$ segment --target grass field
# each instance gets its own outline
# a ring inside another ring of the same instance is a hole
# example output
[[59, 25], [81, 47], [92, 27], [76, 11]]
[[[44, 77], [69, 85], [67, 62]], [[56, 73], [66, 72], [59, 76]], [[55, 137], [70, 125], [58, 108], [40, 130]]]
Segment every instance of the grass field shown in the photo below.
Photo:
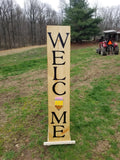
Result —
[[39, 48], [24, 52], [0, 57], [0, 160], [120, 160], [120, 55], [106, 56], [101, 56], [95, 53], [96, 47], [94, 46], [88, 46], [90, 47], [72, 49], [71, 54], [71, 121], [71, 139], [76, 141], [75, 145], [56, 146], [46, 147], [42, 145], [47, 139], [47, 86], [47, 63], [46, 48]]

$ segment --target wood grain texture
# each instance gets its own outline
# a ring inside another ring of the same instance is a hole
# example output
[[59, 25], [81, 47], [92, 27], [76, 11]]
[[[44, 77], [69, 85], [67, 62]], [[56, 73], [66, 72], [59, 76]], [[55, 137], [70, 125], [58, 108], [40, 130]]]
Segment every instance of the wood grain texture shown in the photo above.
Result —
[[[48, 70], [48, 142], [71, 141], [70, 134], [70, 27], [68, 26], [47, 26], [47, 50]], [[53, 91], [53, 87], [55, 84], [55, 90], [57, 94]], [[55, 104], [59, 104], [56, 107]], [[59, 110], [59, 106], [60, 104], [60, 108]], [[63, 101], [61, 102], [58, 101]]]

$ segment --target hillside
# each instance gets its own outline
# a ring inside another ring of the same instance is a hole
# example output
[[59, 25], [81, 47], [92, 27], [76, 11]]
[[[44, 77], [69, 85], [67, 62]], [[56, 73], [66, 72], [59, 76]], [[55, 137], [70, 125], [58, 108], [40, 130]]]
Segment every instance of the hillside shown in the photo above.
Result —
[[120, 80], [120, 55], [106, 56], [101, 56], [96, 53], [96, 45], [91, 45], [89, 46], [73, 46], [71, 53], [71, 139], [76, 141], [76, 145], [56, 146], [46, 147], [42, 145], [47, 139], [47, 63], [46, 48], [38, 48], [23, 52], [6, 55], [0, 57], [0, 160], [67, 160], [119, 160], [120, 154]]

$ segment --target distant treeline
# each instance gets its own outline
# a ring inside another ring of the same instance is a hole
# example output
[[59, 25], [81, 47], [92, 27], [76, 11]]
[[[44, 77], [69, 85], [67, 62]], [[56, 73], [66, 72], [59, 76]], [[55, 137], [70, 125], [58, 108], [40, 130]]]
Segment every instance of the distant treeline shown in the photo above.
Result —
[[[94, 7], [90, 8], [88, 2], [87, 4], [87, 0], [69, 0], [69, 4], [68, 2], [67, 4], [65, 0], [60, 0], [60, 8], [59, 13], [52, 9], [48, 4], [42, 3], [38, 0], [25, 0], [24, 10], [17, 4], [15, 0], [0, 0], [0, 49], [4, 49], [20, 47], [31, 45], [38, 45], [45, 44], [46, 42], [46, 26], [49, 25], [56, 25], [61, 24], [70, 25], [71, 27], [71, 39], [74, 41], [88, 40], [88, 38], [97, 36], [98, 34], [100, 35], [105, 30], [114, 29], [118, 31], [120, 31], [120, 6], [117, 6], [104, 8], [95, 3]], [[101, 19], [101, 21], [98, 20]]]
[[46, 42], [46, 25], [52, 25], [59, 24], [60, 22], [60, 18], [57, 14], [56, 11], [51, 8], [48, 4], [44, 4], [39, 1], [35, 0], [28, 0], [26, 1], [24, 9], [23, 9], [13, 0], [1, 0], [0, 3], [0, 49], [4, 49], [20, 47], [30, 45], [38, 45], [45, 44]]

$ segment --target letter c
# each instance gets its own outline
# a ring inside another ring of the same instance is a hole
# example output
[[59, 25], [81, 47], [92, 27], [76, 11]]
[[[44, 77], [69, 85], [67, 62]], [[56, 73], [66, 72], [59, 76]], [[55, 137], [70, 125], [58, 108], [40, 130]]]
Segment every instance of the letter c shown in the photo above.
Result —
[[56, 88], [55, 90], [56, 85], [62, 83], [60, 84], [67, 85], [63, 82], [59, 81], [60, 82], [56, 82], [53, 86], [53, 91], [55, 94], [60, 96], [66, 94], [66, 91], [65, 91], [62, 93], [60, 93], [56, 92]]

